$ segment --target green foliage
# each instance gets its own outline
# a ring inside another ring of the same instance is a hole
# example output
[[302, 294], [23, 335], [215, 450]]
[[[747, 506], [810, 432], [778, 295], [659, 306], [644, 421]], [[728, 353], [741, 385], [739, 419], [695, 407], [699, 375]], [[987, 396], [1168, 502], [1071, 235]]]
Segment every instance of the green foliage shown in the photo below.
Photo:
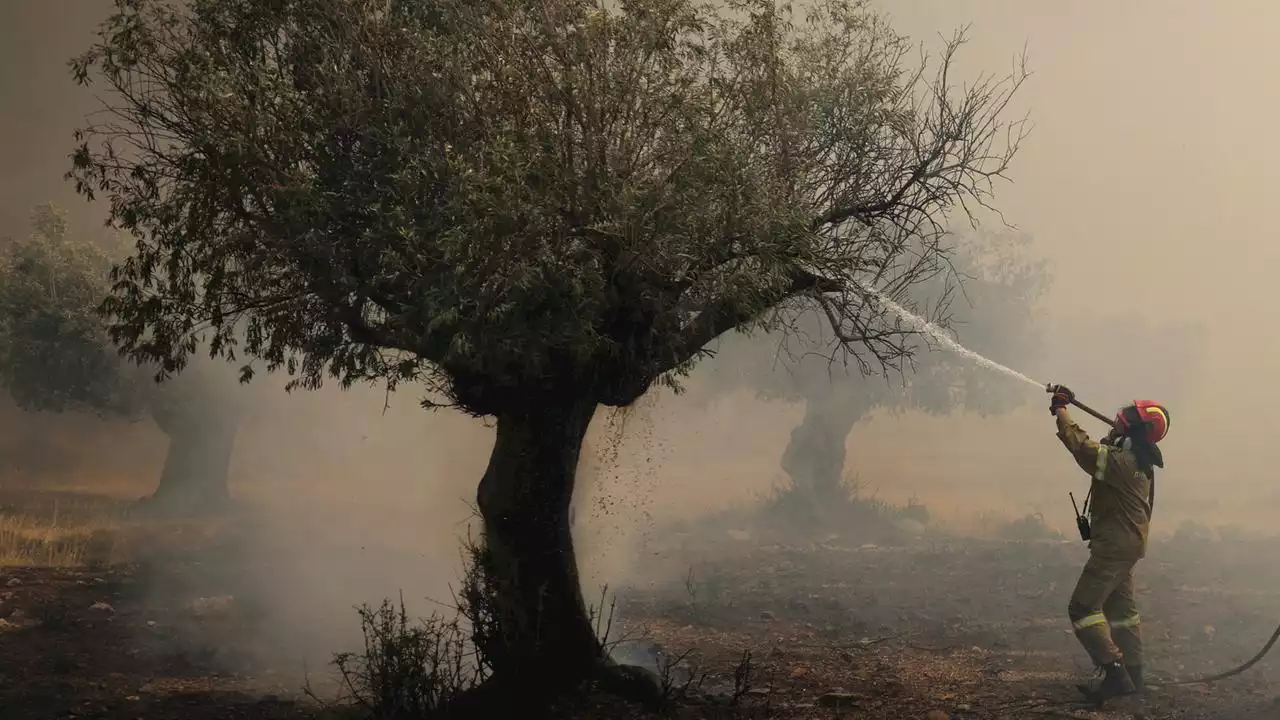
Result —
[[109, 196], [113, 223], [138, 237], [137, 251], [115, 274], [112, 335], [134, 356], [175, 372], [204, 337], [218, 354], [285, 369], [305, 388], [332, 376], [342, 381], [422, 379], [467, 411], [485, 415], [568, 391], [607, 404], [628, 405], [659, 378], [683, 371], [724, 331], [778, 321], [770, 310], [795, 302], [820, 305], [845, 349], [891, 364], [901, 357], [901, 326], [864, 296], [863, 285], [875, 280], [898, 296], [941, 266], [937, 245], [946, 211], [959, 202], [985, 204], [1022, 138], [1022, 125], [1001, 118], [1025, 73], [952, 86], [946, 74], [961, 38], [948, 44], [934, 75], [904, 63], [913, 47], [857, 0], [818, 0], [803, 12], [766, 0], [717, 4], [688, 0], [446, 0], [434, 3], [375, 0], [194, 0], [179, 7], [160, 0], [119, 0], [96, 45], [74, 65], [80, 81], [103, 82], [113, 108], [105, 125], [86, 128], [70, 174], [83, 194]]
[[[1024, 385], [944, 349], [931, 346], [930, 337], [916, 336], [903, 345], [910, 354], [910, 368], [897, 383], [890, 377], [868, 378], [839, 362], [837, 344], [823, 328], [824, 320], [817, 312], [804, 313], [793, 322], [801, 330], [788, 336], [778, 332], [751, 338], [725, 338], [714, 361], [707, 363], [707, 393], [717, 393], [740, 386], [755, 387], [764, 398], [808, 401], [855, 419], [877, 408], [923, 411], [940, 415], [961, 408], [983, 414], [1007, 412], [1028, 399]], [[911, 287], [916, 307], [932, 303], [936, 315], [946, 316], [957, 340], [971, 349], [1016, 368], [1037, 359], [1047, 335], [1035, 319], [1050, 279], [1048, 265], [1029, 250], [1030, 238], [1012, 233], [975, 233], [957, 237], [955, 244], [944, 249], [950, 268]]]
[[22, 408], [53, 411], [76, 409], [107, 413], [132, 413], [137, 411], [137, 382], [111, 343], [97, 308], [108, 293], [112, 246], [97, 245], [68, 237], [66, 217], [50, 204], [36, 208], [32, 219], [33, 231], [25, 238], [9, 240], [0, 245], [0, 385]]

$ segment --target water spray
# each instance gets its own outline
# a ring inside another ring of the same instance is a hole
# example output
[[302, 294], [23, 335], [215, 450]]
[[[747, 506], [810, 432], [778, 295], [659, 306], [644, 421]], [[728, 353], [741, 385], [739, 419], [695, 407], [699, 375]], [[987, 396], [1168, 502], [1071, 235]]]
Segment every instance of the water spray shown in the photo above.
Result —
[[[1055, 385], [1040, 382], [1024, 374], [990, 359], [965, 347], [953, 339], [939, 326], [914, 314], [879, 291], [864, 287], [865, 293], [874, 297], [888, 309], [935, 340], [948, 349], [963, 357], [967, 358], [981, 366], [995, 370], [1020, 381], [1052, 393]], [[1112, 419], [1073, 398], [1070, 402], [1083, 411], [1111, 427], [1113, 423]]]
[[1038, 388], [1044, 388], [1048, 386], [1026, 375], [994, 361], [961, 345], [949, 336], [939, 326], [916, 315], [878, 291], [864, 287], [864, 291], [875, 298], [886, 307], [900, 317], [954, 352], [982, 366], [998, 371], [1018, 380]]

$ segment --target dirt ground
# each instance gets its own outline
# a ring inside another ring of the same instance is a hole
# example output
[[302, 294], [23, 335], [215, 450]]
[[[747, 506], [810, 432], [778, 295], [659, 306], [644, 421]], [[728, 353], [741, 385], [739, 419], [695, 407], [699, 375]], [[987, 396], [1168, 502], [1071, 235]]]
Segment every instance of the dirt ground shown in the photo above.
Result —
[[[999, 540], [952, 538], [921, 529], [871, 538], [865, 533], [825, 533], [819, 541], [796, 542], [772, 531], [720, 521], [661, 534], [644, 551], [644, 582], [619, 592], [615, 631], [618, 659], [657, 667], [679, 688], [693, 678], [689, 698], [737, 696], [736, 717], [910, 719], [934, 720], [1056, 717], [1257, 720], [1280, 717], [1280, 651], [1237, 678], [1209, 686], [1175, 687], [1153, 692], [1143, 705], [1132, 699], [1096, 713], [1076, 703], [1072, 682], [1091, 674], [1085, 658], [1066, 628], [1065, 603], [1086, 552], [1077, 540]], [[304, 693], [297, 669], [273, 667], [259, 631], [267, 621], [251, 597], [226, 595], [232, 577], [246, 568], [217, 565], [237, 536], [234, 526], [164, 526], [145, 529], [96, 528], [42, 557], [28, 534], [27, 561], [11, 548], [0, 576], [0, 718], [305, 718], [324, 714]], [[1249, 539], [1183, 529], [1177, 536], [1157, 539], [1138, 576], [1151, 675], [1156, 680], [1211, 673], [1239, 663], [1255, 654], [1280, 620], [1280, 576], [1274, 565], [1280, 539]], [[47, 500], [0, 500], [0, 519], [47, 513]], [[699, 700], [674, 711], [681, 718], [713, 717]], [[579, 708], [580, 717], [620, 717], [617, 707]], [[60, 502], [63, 526], [73, 525], [65, 510], [92, 499]], [[11, 547], [21, 533], [0, 526], [0, 539]], [[312, 668], [323, 698], [328, 668]]]
[[[789, 544], [731, 528], [720, 542], [676, 538], [654, 565], [655, 575], [671, 575], [677, 565], [690, 567], [682, 581], [652, 587], [626, 607], [628, 615], [648, 618], [650, 635], [669, 648], [695, 648], [708, 667], [730, 667], [746, 648], [753, 652], [754, 701], [767, 701], [776, 717], [936, 718], [1133, 717], [1243, 719], [1280, 718], [1280, 652], [1240, 676], [1216, 684], [1155, 689], [1144, 704], [1129, 699], [1097, 713], [1080, 705], [1074, 684], [1093, 672], [1066, 625], [1065, 603], [1088, 552], [1078, 540], [1010, 541], [923, 537], [878, 543], [848, 542], [837, 534], [807, 545]], [[1186, 530], [1154, 544], [1137, 580], [1148, 650], [1148, 675], [1155, 681], [1202, 676], [1234, 667], [1256, 654], [1280, 622], [1280, 592], [1272, 558], [1280, 548], [1280, 540], [1219, 539]], [[839, 700], [846, 714], [821, 706]], [[714, 681], [729, 682], [722, 672]]]

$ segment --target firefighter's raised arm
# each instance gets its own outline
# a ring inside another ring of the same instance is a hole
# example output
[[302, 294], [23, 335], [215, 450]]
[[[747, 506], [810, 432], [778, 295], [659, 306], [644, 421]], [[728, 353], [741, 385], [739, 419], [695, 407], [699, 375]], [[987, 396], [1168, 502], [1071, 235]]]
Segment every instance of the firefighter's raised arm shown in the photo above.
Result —
[[1092, 474], [1097, 469], [1099, 444], [1095, 441], [1071, 419], [1065, 408], [1058, 408], [1055, 412], [1058, 437], [1084, 471]]
[[1064, 385], [1051, 385], [1046, 388], [1051, 395], [1050, 412], [1056, 417], [1057, 435], [1084, 471], [1091, 473], [1095, 472], [1099, 448], [1098, 443], [1091, 439], [1068, 415], [1066, 408], [1074, 399], [1074, 393]]

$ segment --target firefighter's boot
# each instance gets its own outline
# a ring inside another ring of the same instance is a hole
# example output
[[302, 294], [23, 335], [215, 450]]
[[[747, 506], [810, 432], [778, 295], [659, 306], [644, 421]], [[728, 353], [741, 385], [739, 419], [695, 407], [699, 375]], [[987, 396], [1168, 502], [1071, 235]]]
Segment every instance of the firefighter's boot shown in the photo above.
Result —
[[1087, 685], [1081, 685], [1077, 686], [1080, 691], [1090, 701], [1100, 705], [1109, 699], [1132, 694], [1136, 691], [1134, 683], [1124, 665], [1118, 661], [1114, 661], [1101, 666], [1103, 676], [1100, 682], [1093, 686]]
[[1144, 693], [1146, 689], [1144, 681], [1143, 670], [1143, 665], [1126, 665], [1125, 668], [1137, 693]]

